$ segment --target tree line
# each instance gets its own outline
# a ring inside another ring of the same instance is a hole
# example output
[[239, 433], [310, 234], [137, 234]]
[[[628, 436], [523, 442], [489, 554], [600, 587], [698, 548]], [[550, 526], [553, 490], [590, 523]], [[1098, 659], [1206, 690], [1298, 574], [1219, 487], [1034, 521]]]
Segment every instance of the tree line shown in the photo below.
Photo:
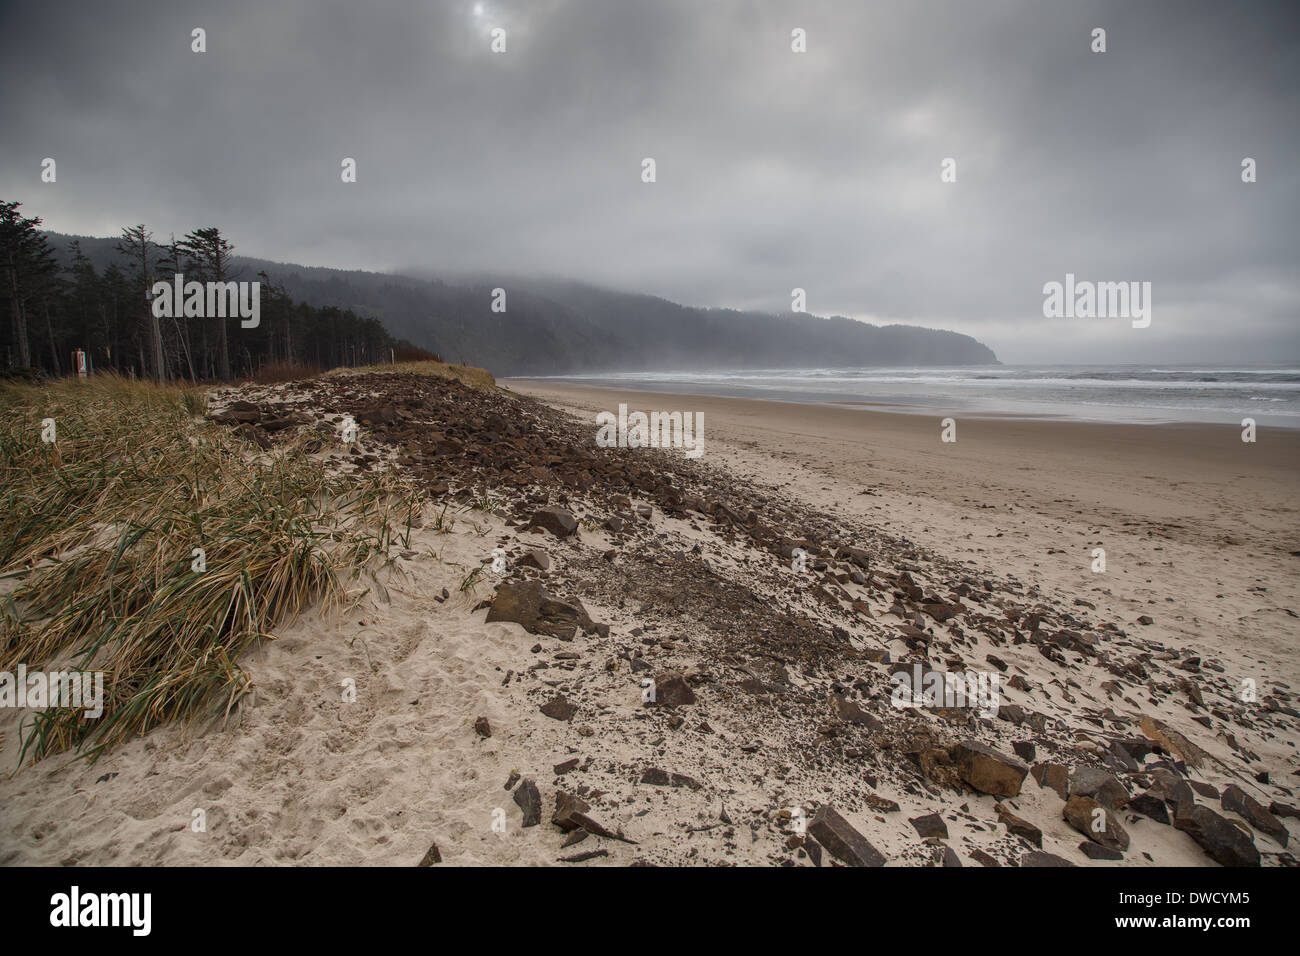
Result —
[[[181, 380], [195, 382], [259, 377], [300, 367], [320, 369], [437, 358], [435, 354], [390, 335], [379, 320], [335, 307], [315, 307], [294, 300], [264, 272], [243, 277], [232, 261], [234, 246], [217, 227], [200, 228], [161, 244], [143, 224], [124, 227], [116, 247], [119, 260], [98, 271], [74, 240], [69, 263], [60, 262], [41, 227], [40, 217], [23, 217], [20, 202], [0, 200], [0, 302], [4, 303], [6, 363], [10, 370], [37, 370], [53, 376], [75, 373], [73, 353], [84, 351], [91, 371], [106, 371], [163, 382]], [[238, 317], [155, 316], [150, 296], [154, 282], [170, 282], [178, 272], [189, 282], [260, 282], [260, 323], [254, 328], [243, 328]]]

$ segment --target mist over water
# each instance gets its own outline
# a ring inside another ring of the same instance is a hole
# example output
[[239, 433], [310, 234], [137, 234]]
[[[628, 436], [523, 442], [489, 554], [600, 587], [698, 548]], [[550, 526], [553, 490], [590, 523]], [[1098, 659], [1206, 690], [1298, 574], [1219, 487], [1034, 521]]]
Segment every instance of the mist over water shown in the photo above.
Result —
[[889, 406], [891, 410], [928, 413], [938, 410], [975, 414], [1126, 423], [1198, 422], [1239, 424], [1247, 416], [1264, 426], [1300, 428], [1300, 367], [1124, 366], [1008, 366], [943, 368], [771, 369], [707, 371], [642, 371], [554, 377], [550, 380], [661, 391], [814, 403]]

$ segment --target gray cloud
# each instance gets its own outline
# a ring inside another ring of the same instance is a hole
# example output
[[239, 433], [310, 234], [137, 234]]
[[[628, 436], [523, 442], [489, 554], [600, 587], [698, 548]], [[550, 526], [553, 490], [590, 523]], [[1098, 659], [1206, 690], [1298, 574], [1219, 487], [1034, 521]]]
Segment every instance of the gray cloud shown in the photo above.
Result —
[[[0, 191], [59, 231], [104, 235], [141, 220], [160, 234], [218, 223], [247, 255], [350, 268], [556, 274], [701, 304], [787, 310], [792, 286], [807, 288], [810, 311], [958, 329], [983, 339], [1006, 361], [1180, 361], [1300, 359], [1296, 89], [1300, 87], [1300, 15], [1294, 5], [1149, 2], [809, 2], [486, 0], [436, 3], [238, 2], [37, 5], [0, 11], [6, 46], [0, 114]], [[1154, 323], [1143, 331], [1118, 320], [1044, 320], [1041, 286], [1064, 276], [1153, 282]], [[339, 182], [342, 157], [358, 159], [359, 183]], [[1108, 53], [1089, 52], [1089, 30], [1107, 28]], [[507, 54], [489, 52], [488, 30], [507, 29]], [[809, 53], [790, 53], [790, 29], [807, 29]], [[1239, 181], [1243, 156], [1258, 160], [1259, 183]], [[40, 160], [58, 160], [58, 184], [40, 183]], [[208, 53], [190, 53], [190, 29], [207, 29]], [[957, 159], [958, 183], [939, 182], [940, 160]], [[657, 159], [659, 182], [640, 182], [642, 157]]]

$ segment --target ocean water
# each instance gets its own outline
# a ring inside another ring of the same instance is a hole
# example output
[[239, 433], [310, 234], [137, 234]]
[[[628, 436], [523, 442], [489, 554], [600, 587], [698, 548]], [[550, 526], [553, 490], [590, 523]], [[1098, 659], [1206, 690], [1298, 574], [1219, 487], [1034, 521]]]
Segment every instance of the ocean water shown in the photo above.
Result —
[[1206, 422], [1238, 424], [1248, 416], [1262, 426], [1300, 428], [1300, 367], [1122, 366], [1003, 366], [980, 367], [768, 369], [701, 371], [647, 371], [552, 377], [548, 380], [690, 394], [743, 397], [813, 403], [883, 406], [890, 410], [931, 414], [942, 411], [965, 414], [1131, 423]]

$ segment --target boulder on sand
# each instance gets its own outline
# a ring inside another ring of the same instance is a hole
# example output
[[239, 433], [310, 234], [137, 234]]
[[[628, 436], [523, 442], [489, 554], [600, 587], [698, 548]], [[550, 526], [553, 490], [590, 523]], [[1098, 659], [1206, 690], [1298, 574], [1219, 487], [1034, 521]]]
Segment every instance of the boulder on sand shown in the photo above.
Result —
[[560, 538], [568, 537], [576, 532], [579, 524], [573, 514], [563, 508], [551, 507], [538, 510], [533, 515], [529, 522], [529, 527], [541, 528], [550, 532]]
[[1029, 771], [1028, 765], [1016, 757], [1001, 753], [993, 748], [978, 742], [967, 741], [956, 744], [952, 749], [951, 756], [960, 778], [975, 790], [998, 797], [1014, 797], [1019, 794], [1022, 782]]
[[505, 583], [500, 586], [488, 612], [487, 622], [502, 621], [518, 623], [529, 633], [546, 635], [567, 641], [573, 639], [578, 628], [589, 629], [595, 625], [580, 602], [566, 602], [547, 592], [539, 580], [518, 583]]

